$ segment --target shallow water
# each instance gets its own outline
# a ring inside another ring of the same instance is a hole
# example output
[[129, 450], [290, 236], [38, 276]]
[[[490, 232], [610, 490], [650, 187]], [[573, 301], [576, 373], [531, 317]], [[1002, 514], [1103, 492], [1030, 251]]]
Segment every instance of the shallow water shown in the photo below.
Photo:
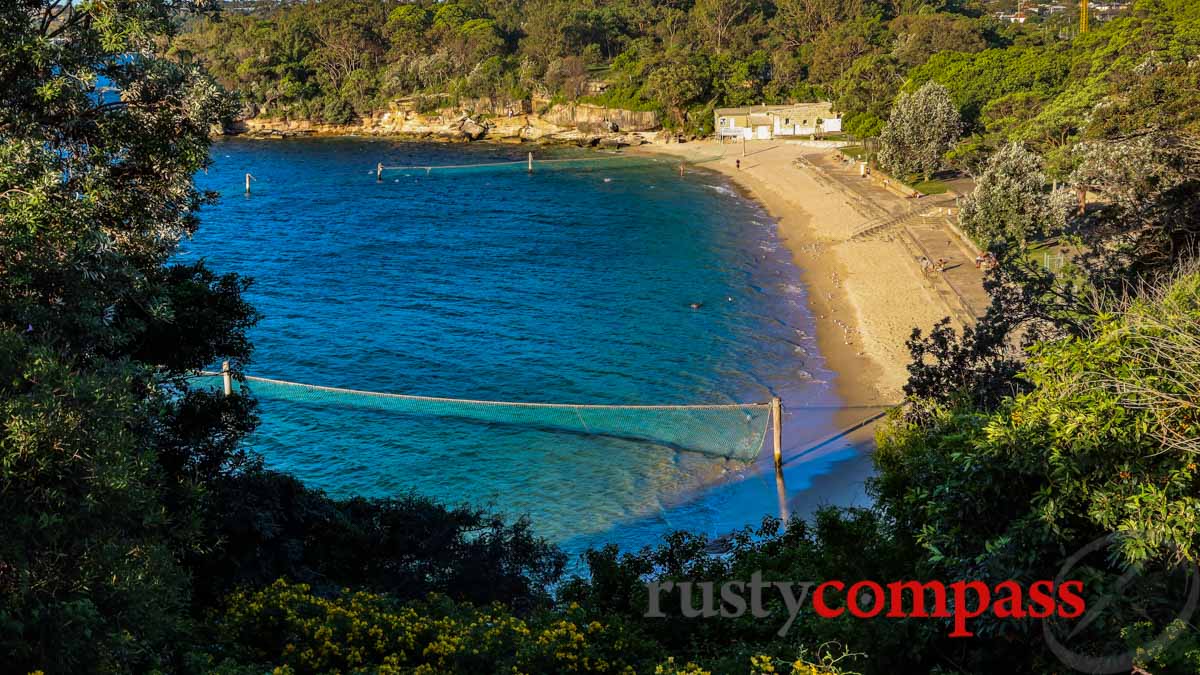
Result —
[[[673, 162], [639, 159], [542, 165], [530, 176], [522, 167], [445, 171], [388, 171], [382, 184], [375, 181], [374, 165], [448, 165], [525, 158], [526, 148], [433, 145], [342, 139], [285, 141], [222, 140], [213, 146], [214, 166], [197, 180], [202, 187], [224, 193], [219, 203], [202, 211], [202, 228], [180, 255], [207, 258], [212, 268], [254, 276], [250, 298], [265, 317], [252, 334], [257, 348], [249, 373], [327, 386], [470, 399], [611, 404], [679, 404], [763, 402], [778, 394], [787, 404], [785, 447], [795, 449], [831, 432], [832, 409], [837, 402], [816, 346], [799, 274], [768, 216], [718, 175], [694, 171], [681, 179]], [[337, 495], [385, 496], [410, 489], [448, 501], [492, 505], [506, 515], [529, 514], [536, 530], [574, 552], [605, 541], [631, 548], [654, 542], [672, 528], [718, 533], [780, 511], [775, 481], [763, 463], [728, 460], [648, 442], [547, 429], [262, 398], [262, 426], [251, 443], [271, 464]], [[840, 456], [835, 451], [789, 471], [790, 491], [810, 489]], [[250, 197], [241, 194], [246, 171], [256, 176]]]

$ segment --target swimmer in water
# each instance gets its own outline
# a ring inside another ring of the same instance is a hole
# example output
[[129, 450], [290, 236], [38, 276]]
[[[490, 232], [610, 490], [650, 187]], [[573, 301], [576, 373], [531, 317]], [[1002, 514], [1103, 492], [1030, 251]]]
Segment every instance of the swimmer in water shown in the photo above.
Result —
[[694, 310], [701, 308], [704, 304], [701, 302], [692, 302], [694, 303], [690, 303], [689, 307]]

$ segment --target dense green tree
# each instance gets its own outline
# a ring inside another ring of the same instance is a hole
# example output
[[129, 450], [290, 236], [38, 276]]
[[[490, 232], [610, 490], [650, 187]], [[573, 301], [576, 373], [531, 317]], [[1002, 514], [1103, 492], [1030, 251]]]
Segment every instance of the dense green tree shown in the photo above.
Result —
[[194, 622], [229, 589], [283, 575], [416, 593], [437, 592], [483, 602], [502, 600], [518, 610], [538, 605], [562, 568], [562, 555], [517, 524], [471, 509], [450, 510], [419, 498], [337, 502], [263, 468], [241, 442], [255, 428], [254, 401], [241, 395], [227, 397], [192, 388], [190, 373], [227, 358], [239, 372], [251, 354], [247, 331], [258, 317], [242, 297], [249, 283], [236, 275], [216, 275], [200, 263], [174, 262], [178, 242], [196, 231], [198, 209], [216, 196], [196, 191], [192, 176], [209, 164], [210, 132], [234, 114], [233, 101], [195, 67], [162, 56], [179, 15], [197, 5], [156, 0], [116, 3], [79, 3], [27, 0], [0, 6], [0, 325], [0, 640], [5, 670], [61, 672], [180, 671], [198, 637]]
[[692, 10], [692, 19], [707, 44], [718, 54], [727, 50], [735, 38], [735, 31], [743, 30], [750, 21], [755, 8], [751, 0], [697, 0]]
[[872, 13], [867, 10], [875, 10], [875, 4], [869, 0], [775, 0], [776, 9], [771, 26], [789, 48], [798, 49], [846, 20]]
[[922, 65], [935, 54], [946, 52], [978, 53], [987, 47], [980, 25], [966, 17], [958, 15], [934, 13], [930, 14], [907, 14], [899, 16], [890, 25], [890, 29], [897, 35], [893, 55], [902, 66], [910, 68]]
[[1200, 163], [1200, 149], [1191, 138], [1155, 134], [1114, 141], [1091, 141], [1079, 144], [1074, 151], [1075, 168], [1067, 181], [1083, 194], [1086, 190], [1101, 195], [1098, 205], [1080, 220], [1077, 230], [1087, 247], [1086, 263], [1094, 283], [1103, 286], [1125, 284], [1131, 277], [1160, 270], [1191, 250], [1200, 231], [1200, 180], [1196, 171]]
[[[189, 622], [188, 574], [178, 561], [182, 553], [205, 545], [194, 519], [200, 489], [189, 470], [215, 436], [239, 437], [242, 429], [220, 413], [205, 416], [212, 424], [191, 439], [178, 432], [176, 412], [189, 405], [220, 411], [227, 402], [193, 398], [182, 375], [224, 356], [240, 365], [250, 352], [245, 333], [255, 313], [239, 298], [245, 284], [233, 276], [216, 277], [200, 264], [169, 265], [177, 243], [197, 228], [196, 209], [209, 198], [192, 187], [192, 174], [208, 164], [209, 129], [232, 113], [228, 98], [194, 68], [159, 59], [160, 36], [172, 30], [177, 3], [157, 1], [83, 4], [29, 1], [5, 4], [0, 15], [0, 196], [0, 395], [0, 492], [3, 496], [5, 582], [0, 585], [0, 638], [13, 658], [6, 666], [57, 671], [136, 670], [166, 665], [176, 659]], [[173, 450], [187, 459], [159, 462], [157, 440], [169, 435], [181, 441]], [[216, 463], [228, 469], [228, 455]]]
[[973, 54], [950, 52], [936, 54], [923, 65], [910, 72], [910, 82], [916, 86], [932, 80], [946, 87], [969, 125], [975, 124], [982, 109], [990, 101], [1008, 94], [1023, 92], [1050, 95], [1057, 93], [1068, 79], [1069, 65], [1067, 48], [1063, 45], [1048, 47], [993, 49]]
[[[838, 109], [851, 112], [848, 124], [856, 127], [855, 135], [864, 136], [876, 135], [882, 127], [882, 122], [872, 131], [862, 128], [861, 124], [867, 118], [880, 121], [887, 117], [893, 100], [903, 83], [903, 72], [894, 58], [881, 54], [871, 54], [858, 59], [834, 86], [837, 96], [836, 102]], [[854, 124], [855, 118], [859, 118], [858, 125]]]
[[884, 167], [902, 176], [921, 175], [927, 180], [943, 166], [945, 155], [958, 140], [962, 132], [962, 123], [957, 109], [945, 88], [935, 83], [927, 83], [915, 92], [901, 95], [894, 105], [888, 122], [881, 135], [880, 162]]
[[1023, 250], [1031, 239], [1062, 228], [1066, 223], [1072, 208], [1073, 195], [1062, 192], [1048, 193], [1046, 176], [1042, 170], [1040, 158], [1019, 144], [1014, 143], [1006, 146], [993, 155], [976, 182], [974, 191], [963, 200], [960, 212], [960, 226], [984, 247], [1010, 246]]
[[[952, 578], [1053, 578], [1066, 555], [1107, 537], [1104, 548], [1075, 572], [1093, 584], [1093, 598], [1106, 593], [1123, 571], [1144, 575], [1129, 604], [1111, 608], [1115, 614], [1071, 640], [1082, 653], [1127, 653], [1122, 633], [1144, 617], [1162, 630], [1184, 596], [1172, 570], [1195, 565], [1198, 529], [1188, 513], [1197, 495], [1197, 466], [1185, 440], [1198, 436], [1195, 416], [1163, 403], [1177, 394], [1194, 357], [1188, 352], [1196, 334], [1200, 276], [1190, 273], [1159, 291], [1093, 320], [1086, 330], [1091, 336], [1041, 344], [1023, 373], [1029, 392], [1006, 401], [996, 413], [982, 415], [971, 409], [938, 409], [932, 423], [897, 426], [880, 437], [878, 496], [890, 505], [901, 529], [919, 534], [930, 570]], [[1026, 628], [1019, 622], [990, 619], [978, 632], [1016, 641]], [[1196, 632], [1186, 628], [1174, 658], [1195, 659]], [[1155, 657], [1152, 651], [1135, 657], [1131, 650], [1127, 659]]]
[[24, 672], [39, 667], [53, 672], [126, 671], [170, 663], [189, 631], [187, 574], [176, 562], [174, 539], [195, 534], [172, 531], [180, 525], [159, 501], [160, 474], [153, 450], [127, 422], [133, 416], [153, 414], [133, 385], [146, 374], [117, 368], [82, 376], [52, 349], [38, 346], [15, 330], [0, 332], [0, 416], [4, 421], [4, 437], [0, 444], [0, 508], [3, 512], [4, 536], [0, 542], [0, 644], [8, 667]]
[[654, 97], [663, 102], [674, 117], [678, 125], [682, 126], [686, 125], [685, 112], [688, 105], [704, 93], [705, 76], [700, 67], [690, 62], [680, 60], [662, 65], [651, 73], [645, 87]]
[[885, 25], [879, 17], [874, 15], [862, 15], [838, 24], [832, 29], [821, 34], [813, 43], [810, 77], [815, 83], [828, 84], [835, 82], [845, 74], [860, 57], [882, 51], [887, 35]]

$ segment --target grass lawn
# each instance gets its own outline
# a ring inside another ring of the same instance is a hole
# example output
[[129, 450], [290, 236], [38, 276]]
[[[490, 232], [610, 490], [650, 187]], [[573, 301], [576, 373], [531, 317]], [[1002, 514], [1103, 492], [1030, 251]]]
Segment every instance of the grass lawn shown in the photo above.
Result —
[[848, 146], [840, 149], [843, 154], [855, 160], [860, 160], [866, 155], [866, 149], [862, 146]]
[[1083, 252], [1078, 247], [1057, 237], [1051, 237], [1047, 239], [1030, 243], [1024, 257], [1029, 261], [1049, 269], [1055, 272], [1060, 272], [1063, 264]]
[[913, 188], [925, 195], [937, 195], [946, 193], [948, 190], [948, 185], [944, 182], [933, 178], [932, 180], [919, 182], [911, 185]]

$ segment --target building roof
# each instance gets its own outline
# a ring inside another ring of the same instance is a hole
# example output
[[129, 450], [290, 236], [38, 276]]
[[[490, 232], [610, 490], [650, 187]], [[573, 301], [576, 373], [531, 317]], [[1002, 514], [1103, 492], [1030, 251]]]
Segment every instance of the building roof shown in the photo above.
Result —
[[745, 115], [757, 113], [765, 113], [771, 111], [784, 109], [792, 106], [780, 105], [758, 105], [754, 106], [727, 108], [719, 108], [715, 109], [715, 114], [724, 116]]
[[724, 108], [718, 108], [714, 111], [716, 116], [766, 115], [772, 113], [781, 113], [787, 111], [797, 111], [810, 112], [815, 109], [832, 113], [832, 102], [809, 102], [779, 105], [760, 105], [744, 107]]

